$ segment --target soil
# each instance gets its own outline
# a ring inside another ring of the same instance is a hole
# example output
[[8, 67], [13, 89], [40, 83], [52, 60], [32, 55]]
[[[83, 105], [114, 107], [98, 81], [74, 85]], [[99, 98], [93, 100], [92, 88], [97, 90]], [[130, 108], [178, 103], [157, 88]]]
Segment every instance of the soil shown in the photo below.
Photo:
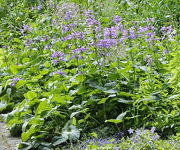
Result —
[[5, 123], [1, 122], [0, 123], [0, 150], [15, 150], [19, 149], [17, 148], [19, 143], [21, 142], [21, 138], [19, 137], [12, 137], [10, 134], [8, 129], [7, 128]]

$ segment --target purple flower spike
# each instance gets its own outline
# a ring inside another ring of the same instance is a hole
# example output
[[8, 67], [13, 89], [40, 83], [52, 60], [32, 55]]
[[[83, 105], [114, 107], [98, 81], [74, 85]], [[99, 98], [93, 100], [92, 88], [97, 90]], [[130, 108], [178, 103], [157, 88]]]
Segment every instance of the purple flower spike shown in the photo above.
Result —
[[134, 131], [131, 127], [128, 131], [129, 134], [133, 134]]

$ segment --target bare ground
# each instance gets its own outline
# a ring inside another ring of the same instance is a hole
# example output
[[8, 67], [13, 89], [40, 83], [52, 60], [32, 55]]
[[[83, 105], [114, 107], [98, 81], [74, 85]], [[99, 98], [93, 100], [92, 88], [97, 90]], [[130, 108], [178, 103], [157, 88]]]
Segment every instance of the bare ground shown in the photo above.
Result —
[[19, 137], [12, 137], [9, 132], [9, 130], [7, 130], [6, 124], [2, 122], [0, 122], [0, 150], [15, 150], [19, 149], [17, 147], [20, 142], [21, 142], [21, 138]]

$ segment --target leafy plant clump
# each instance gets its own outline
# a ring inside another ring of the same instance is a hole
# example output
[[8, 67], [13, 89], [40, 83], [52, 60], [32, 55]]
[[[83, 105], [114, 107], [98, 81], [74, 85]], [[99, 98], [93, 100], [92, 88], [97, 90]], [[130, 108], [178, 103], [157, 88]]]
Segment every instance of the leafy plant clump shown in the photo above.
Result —
[[[171, 11], [166, 10], [165, 4], [161, 4], [163, 10], [165, 15], [172, 15], [173, 19], [166, 16], [155, 15], [158, 10], [145, 3], [154, 5], [155, 1], [142, 1], [144, 10], [140, 8], [138, 4], [127, 1], [122, 2], [114, 1], [111, 3], [100, 1], [69, 1], [66, 3], [54, 0], [38, 1], [15, 1], [9, 0], [3, 2], [2, 9], [6, 11], [6, 15], [2, 15], [0, 30], [1, 34], [0, 51], [0, 112], [10, 129], [11, 135], [16, 136], [21, 135], [22, 139], [19, 149], [52, 149], [61, 148], [68, 143], [74, 143], [85, 138], [90, 133], [94, 133], [98, 132], [103, 137], [107, 137], [117, 132], [122, 132], [126, 131], [130, 128], [152, 127], [156, 127], [158, 133], [162, 138], [166, 139], [171, 136], [179, 139], [180, 132], [179, 123], [180, 111], [179, 104], [180, 92], [179, 71], [180, 61], [179, 32], [178, 28], [179, 24], [178, 15], [178, 9], [174, 3], [168, 3], [169, 10], [173, 10], [174, 16]], [[150, 131], [146, 130], [148, 135], [143, 134], [141, 139], [144, 146], [150, 148], [158, 147], [159, 142], [167, 142], [163, 140], [151, 140], [150, 138], [151, 143], [145, 142], [149, 136], [153, 136]], [[121, 147], [128, 148], [129, 143], [133, 142], [132, 138], [126, 138], [122, 143]], [[78, 9], [70, 11], [63, 6], [70, 5]], [[136, 147], [141, 145], [134, 141]]]

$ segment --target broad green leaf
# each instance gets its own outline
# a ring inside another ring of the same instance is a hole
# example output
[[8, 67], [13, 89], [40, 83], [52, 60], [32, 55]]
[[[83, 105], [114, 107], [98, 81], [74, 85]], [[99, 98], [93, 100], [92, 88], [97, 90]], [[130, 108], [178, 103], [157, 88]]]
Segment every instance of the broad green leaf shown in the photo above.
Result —
[[50, 67], [51, 65], [52, 64], [48, 61], [47, 60], [44, 64], [46, 68]]
[[71, 125], [66, 127], [62, 130], [62, 137], [67, 138], [71, 140], [75, 140], [79, 139], [80, 135], [80, 133], [79, 128], [78, 130], [75, 126]]
[[67, 141], [68, 139], [68, 137], [64, 137], [60, 136], [57, 137], [58, 136], [54, 137], [57, 139], [53, 144], [53, 146], [56, 146], [61, 144]]
[[110, 89], [110, 90], [103, 91], [103, 92], [111, 94], [118, 93], [118, 91], [114, 89]]
[[121, 114], [117, 116], [116, 120], [122, 120], [127, 113], [128, 112], [123, 112], [125, 113], [121, 113]]
[[23, 142], [25, 142], [34, 134], [36, 130], [34, 129], [37, 127], [32, 125], [30, 129], [26, 132], [23, 132], [21, 136]]
[[1, 109], [7, 106], [7, 102], [3, 101], [1, 101], [0, 104], [0, 109]]
[[25, 85], [27, 82], [23, 80], [19, 80], [17, 84], [16, 85], [17, 90], [18, 89]]
[[111, 82], [107, 83], [103, 86], [106, 87], [111, 88], [115, 88], [117, 83], [115, 82]]
[[44, 75], [48, 73], [50, 71], [48, 70], [44, 70], [39, 73], [42, 75]]
[[25, 98], [26, 97], [31, 100], [37, 97], [37, 93], [33, 91], [29, 91], [25, 94]]
[[71, 118], [72, 118], [76, 115], [80, 113], [80, 111], [76, 112], [73, 112], [70, 117]]
[[30, 58], [23, 58], [22, 62], [25, 63], [29, 62], [30, 60]]
[[93, 132], [90, 134], [97, 139], [98, 139], [98, 137], [97, 133]]
[[66, 103], [65, 100], [65, 96], [61, 96], [60, 94], [54, 94], [52, 98], [51, 97], [51, 102], [55, 102], [65, 104]]
[[18, 72], [18, 66], [16, 65], [11, 65], [10, 68], [11, 72], [16, 75]]
[[39, 76], [34, 76], [32, 77], [32, 81], [36, 81], [42, 78], [44, 76], [41, 75], [37, 75]]
[[38, 107], [36, 111], [36, 112], [35, 116], [39, 115], [43, 112], [45, 111], [49, 111], [51, 108], [51, 107], [48, 102], [49, 101], [45, 100], [41, 102]]
[[132, 103], [132, 100], [126, 100], [121, 98], [117, 100], [118, 102], [122, 103], [126, 103], [127, 104]]
[[76, 123], [77, 121], [75, 117], [73, 117], [72, 120], [72, 125], [76, 126]]

